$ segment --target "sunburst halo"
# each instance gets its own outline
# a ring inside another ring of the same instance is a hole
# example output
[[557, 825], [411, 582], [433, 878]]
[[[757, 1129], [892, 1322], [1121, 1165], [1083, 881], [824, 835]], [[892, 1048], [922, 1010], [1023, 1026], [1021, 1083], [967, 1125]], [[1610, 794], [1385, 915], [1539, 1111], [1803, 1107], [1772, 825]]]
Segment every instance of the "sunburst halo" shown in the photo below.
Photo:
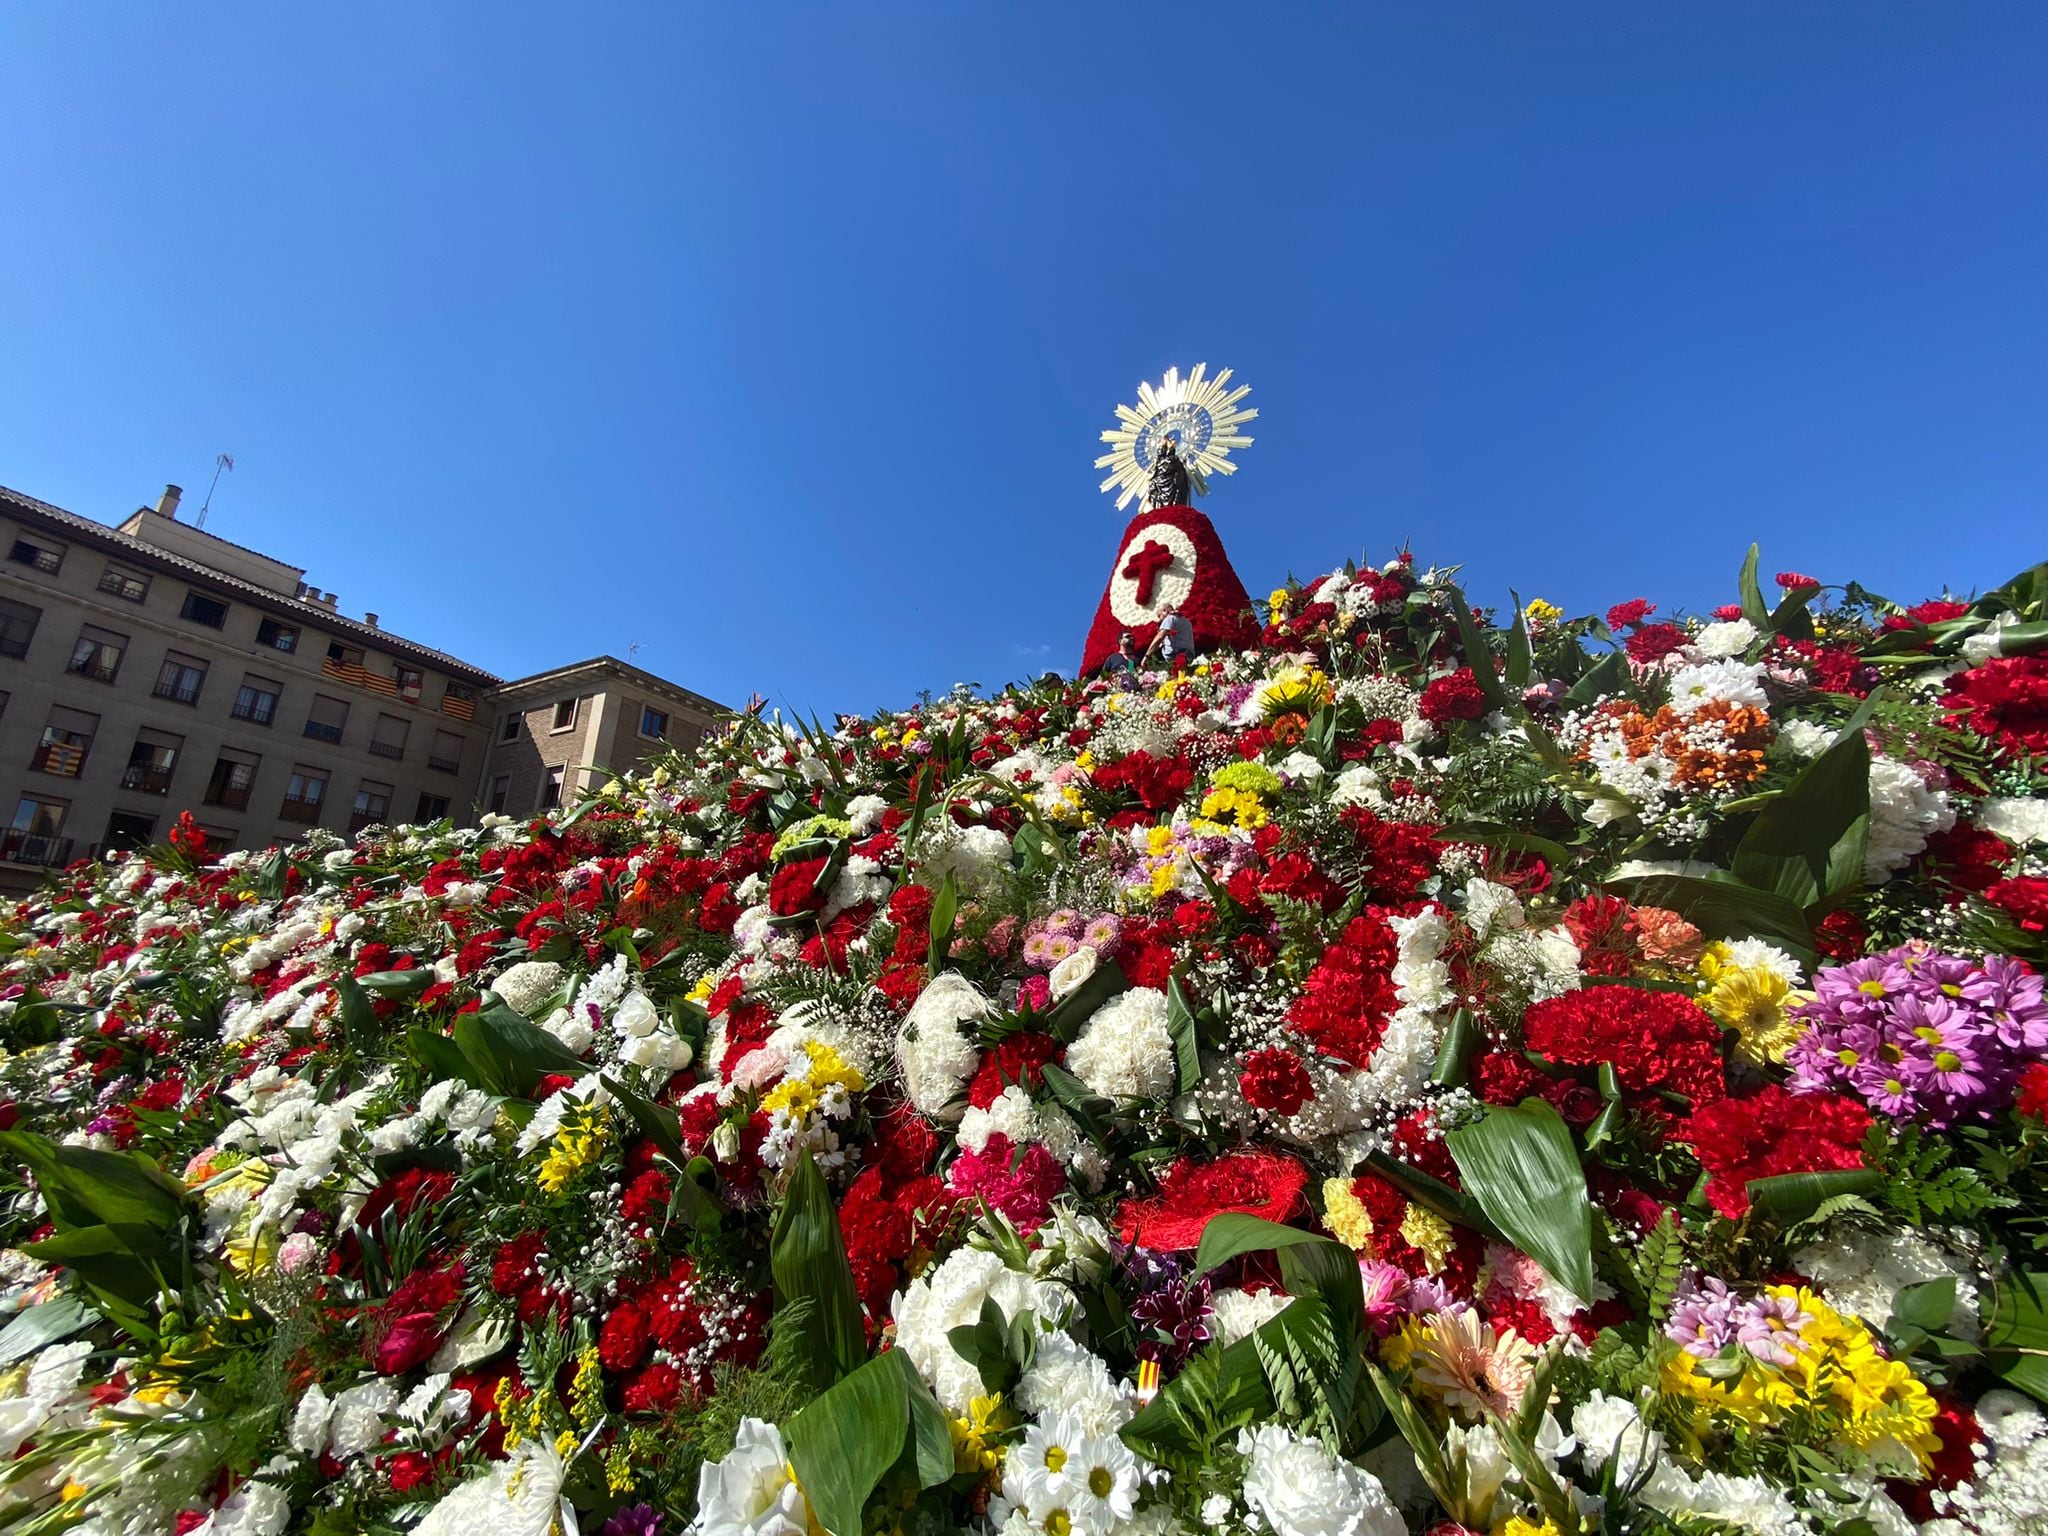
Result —
[[1138, 385], [1136, 407], [1120, 404], [1115, 409], [1121, 425], [1100, 435], [1112, 450], [1097, 459], [1094, 467], [1111, 471], [1098, 488], [1103, 491], [1120, 490], [1116, 505], [1120, 511], [1145, 492], [1160, 443], [1169, 437], [1175, 438], [1194, 494], [1208, 494], [1207, 476], [1235, 473], [1230, 451], [1251, 445], [1252, 439], [1236, 430], [1259, 414], [1256, 409], [1238, 408], [1250, 386], [1229, 387], [1232, 370], [1224, 369], [1208, 379], [1205, 363], [1196, 365], [1184, 380], [1176, 367], [1168, 370], [1158, 387], [1144, 381]]

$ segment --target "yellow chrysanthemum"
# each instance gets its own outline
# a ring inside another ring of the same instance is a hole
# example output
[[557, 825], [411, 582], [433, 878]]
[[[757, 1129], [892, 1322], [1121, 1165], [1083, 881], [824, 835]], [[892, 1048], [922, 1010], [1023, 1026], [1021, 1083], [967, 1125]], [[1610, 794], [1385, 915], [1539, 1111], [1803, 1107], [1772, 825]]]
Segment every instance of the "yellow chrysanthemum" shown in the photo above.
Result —
[[1421, 1205], [1411, 1202], [1400, 1224], [1399, 1232], [1404, 1241], [1423, 1253], [1427, 1269], [1433, 1274], [1441, 1272], [1455, 1244], [1455, 1231], [1445, 1219]]
[[1497, 1536], [1561, 1536], [1557, 1526], [1547, 1518], [1538, 1523], [1519, 1515], [1512, 1515], [1499, 1527]]
[[1202, 801], [1200, 813], [1203, 818], [1247, 830], [1254, 830], [1267, 824], [1270, 818], [1267, 808], [1257, 795], [1240, 790], [1217, 789], [1209, 792]]
[[1284, 619], [1290, 596], [1289, 590], [1284, 587], [1274, 589], [1268, 597], [1269, 622], [1276, 625]]
[[602, 1110], [587, 1107], [569, 1112], [551, 1143], [537, 1177], [542, 1188], [551, 1195], [560, 1195], [579, 1173], [599, 1160], [610, 1134], [609, 1121]]
[[983, 1474], [994, 1470], [1003, 1459], [1004, 1449], [1000, 1444], [991, 1443], [1003, 1427], [995, 1421], [1001, 1412], [1002, 1400], [999, 1395], [971, 1397], [967, 1417], [949, 1419], [957, 1472]]
[[1523, 610], [1526, 621], [1532, 626], [1555, 622], [1563, 618], [1563, 609], [1539, 597], [1530, 601]]

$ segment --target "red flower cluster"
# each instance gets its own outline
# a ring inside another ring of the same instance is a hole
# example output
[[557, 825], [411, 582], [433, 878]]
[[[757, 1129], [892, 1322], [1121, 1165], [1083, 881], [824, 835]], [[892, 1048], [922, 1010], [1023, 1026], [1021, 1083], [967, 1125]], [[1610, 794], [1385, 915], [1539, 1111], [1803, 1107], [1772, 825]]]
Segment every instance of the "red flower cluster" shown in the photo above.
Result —
[[1656, 605], [1643, 598], [1636, 598], [1610, 607], [1606, 614], [1606, 621], [1609, 628], [1616, 631], [1640, 626], [1656, 609]]
[[1593, 986], [1530, 1006], [1523, 1019], [1524, 1043], [1529, 1050], [1558, 1065], [1585, 1068], [1611, 1064], [1621, 1084], [1653, 1109], [1652, 1096], [1673, 1091], [1698, 1104], [1710, 1103], [1726, 1095], [1719, 1024], [1689, 999], [1671, 993], [1611, 984]]
[[2048, 656], [1996, 657], [1950, 680], [1948, 688], [1949, 723], [1991, 740], [2015, 753], [2048, 754]]
[[1050, 1035], [1036, 1031], [1020, 1031], [1006, 1036], [991, 1050], [983, 1051], [980, 1064], [968, 1087], [969, 1104], [974, 1108], [987, 1109], [1011, 1084], [1020, 1084], [1035, 1093], [1041, 1085], [1044, 1065], [1063, 1059], [1064, 1047]]
[[1684, 629], [1674, 624], [1662, 623], [1646, 625], [1636, 630], [1627, 637], [1625, 648], [1630, 659], [1640, 665], [1649, 665], [1683, 648], [1690, 643], [1690, 637]]
[[1393, 935], [1379, 910], [1369, 910], [1349, 923], [1338, 941], [1326, 949], [1285, 1016], [1290, 1027], [1326, 1055], [1358, 1068], [1368, 1065], [1383, 1036], [1386, 1020], [1400, 1003], [1390, 976], [1399, 952]]
[[1246, 1151], [1228, 1154], [1206, 1165], [1183, 1158], [1176, 1161], [1162, 1179], [1156, 1196], [1150, 1200], [1126, 1200], [1117, 1212], [1118, 1231], [1125, 1242], [1162, 1250], [1194, 1249], [1212, 1217], [1227, 1211], [1243, 1212], [1278, 1223], [1285, 1223], [1300, 1212], [1308, 1172], [1291, 1158], [1268, 1152]]
[[1470, 667], [1461, 667], [1449, 675], [1433, 679], [1423, 690], [1417, 707], [1420, 714], [1433, 724], [1440, 726], [1455, 720], [1476, 720], [1486, 713], [1486, 699]]
[[1283, 1117], [1292, 1116], [1314, 1096], [1312, 1081], [1305, 1067], [1293, 1053], [1279, 1048], [1269, 1048], [1249, 1053], [1238, 1082], [1245, 1102]]
[[1178, 759], [1157, 757], [1144, 751], [1134, 751], [1115, 762], [1098, 767], [1091, 776], [1094, 786], [1108, 793], [1133, 795], [1146, 810], [1157, 812], [1177, 805], [1193, 782], [1193, 771]]
[[980, 1153], [962, 1149], [948, 1171], [946, 1193], [957, 1200], [982, 1201], [1011, 1221], [1022, 1233], [1031, 1234], [1050, 1217], [1053, 1201], [1067, 1183], [1062, 1165], [1043, 1145], [1033, 1142], [1017, 1149], [1005, 1134], [993, 1133]]
[[2012, 916], [2023, 931], [2033, 934], [2048, 933], [2048, 879], [2030, 876], [1998, 880], [1984, 889], [1983, 895], [1986, 900]]
[[816, 889], [817, 880], [824, 872], [829, 860], [821, 858], [791, 861], [776, 870], [770, 880], [769, 903], [770, 911], [779, 916], [790, 916], [823, 908], [827, 893]]
[[1683, 1132], [1709, 1176], [1705, 1197], [1724, 1217], [1739, 1218], [1749, 1210], [1748, 1183], [1755, 1179], [1787, 1173], [1858, 1169], [1864, 1166], [1860, 1145], [1871, 1123], [1867, 1109], [1849, 1098], [1832, 1094], [1795, 1095], [1773, 1082], [1744, 1099], [1723, 1099], [1694, 1113]]
[[380, 1316], [370, 1330], [373, 1341], [368, 1356], [381, 1375], [398, 1375], [426, 1362], [440, 1346], [462, 1300], [463, 1265], [457, 1263], [444, 1268], [431, 1265], [417, 1269], [402, 1282], [380, 1309]]

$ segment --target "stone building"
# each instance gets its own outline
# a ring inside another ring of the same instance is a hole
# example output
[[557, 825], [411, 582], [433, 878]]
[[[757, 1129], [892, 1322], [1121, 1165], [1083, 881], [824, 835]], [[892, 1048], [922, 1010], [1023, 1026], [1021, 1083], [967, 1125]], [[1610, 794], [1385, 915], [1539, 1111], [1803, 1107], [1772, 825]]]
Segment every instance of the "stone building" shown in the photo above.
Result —
[[217, 848], [269, 846], [318, 825], [344, 835], [376, 822], [471, 820], [490, 801], [520, 815], [582, 785], [577, 770], [622, 768], [671, 742], [691, 744], [719, 710], [710, 701], [608, 657], [505, 684], [482, 668], [339, 612], [335, 595], [306, 585], [304, 571], [178, 520], [178, 488], [113, 527], [0, 487], [0, 850], [0, 889], [20, 890], [73, 859], [162, 840], [180, 812], [189, 810]]
[[654, 755], [695, 745], [721, 712], [721, 705], [608, 655], [500, 685], [491, 695], [496, 718], [479, 777], [481, 809], [520, 816], [553, 806]]

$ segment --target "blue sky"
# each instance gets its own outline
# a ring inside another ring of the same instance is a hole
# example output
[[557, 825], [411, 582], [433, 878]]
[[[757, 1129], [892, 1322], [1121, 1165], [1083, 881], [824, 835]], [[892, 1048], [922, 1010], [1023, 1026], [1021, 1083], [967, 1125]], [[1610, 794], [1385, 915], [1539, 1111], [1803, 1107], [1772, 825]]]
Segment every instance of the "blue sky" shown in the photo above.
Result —
[[1262, 411], [1240, 473], [1206, 501], [1249, 588], [1412, 544], [1423, 561], [1460, 562], [1481, 600], [1540, 594], [1578, 611], [1638, 594], [1698, 610], [1729, 599], [1742, 550], [1762, 538], [1765, 562], [1908, 597], [1995, 583], [2048, 549], [2048, 8], [2037, 4], [1373, 4], [1350, 7], [165, 5], [11, 0], [0, 21], [0, 483], [112, 520], [177, 480], [196, 506], [219, 450], [237, 455], [208, 527], [302, 565], [344, 608], [511, 676], [609, 650], [732, 703], [756, 688], [800, 709], [872, 708], [965, 679], [991, 683], [1076, 659], [1123, 525], [1090, 467], [1114, 403], [1171, 364], [1233, 366]]

